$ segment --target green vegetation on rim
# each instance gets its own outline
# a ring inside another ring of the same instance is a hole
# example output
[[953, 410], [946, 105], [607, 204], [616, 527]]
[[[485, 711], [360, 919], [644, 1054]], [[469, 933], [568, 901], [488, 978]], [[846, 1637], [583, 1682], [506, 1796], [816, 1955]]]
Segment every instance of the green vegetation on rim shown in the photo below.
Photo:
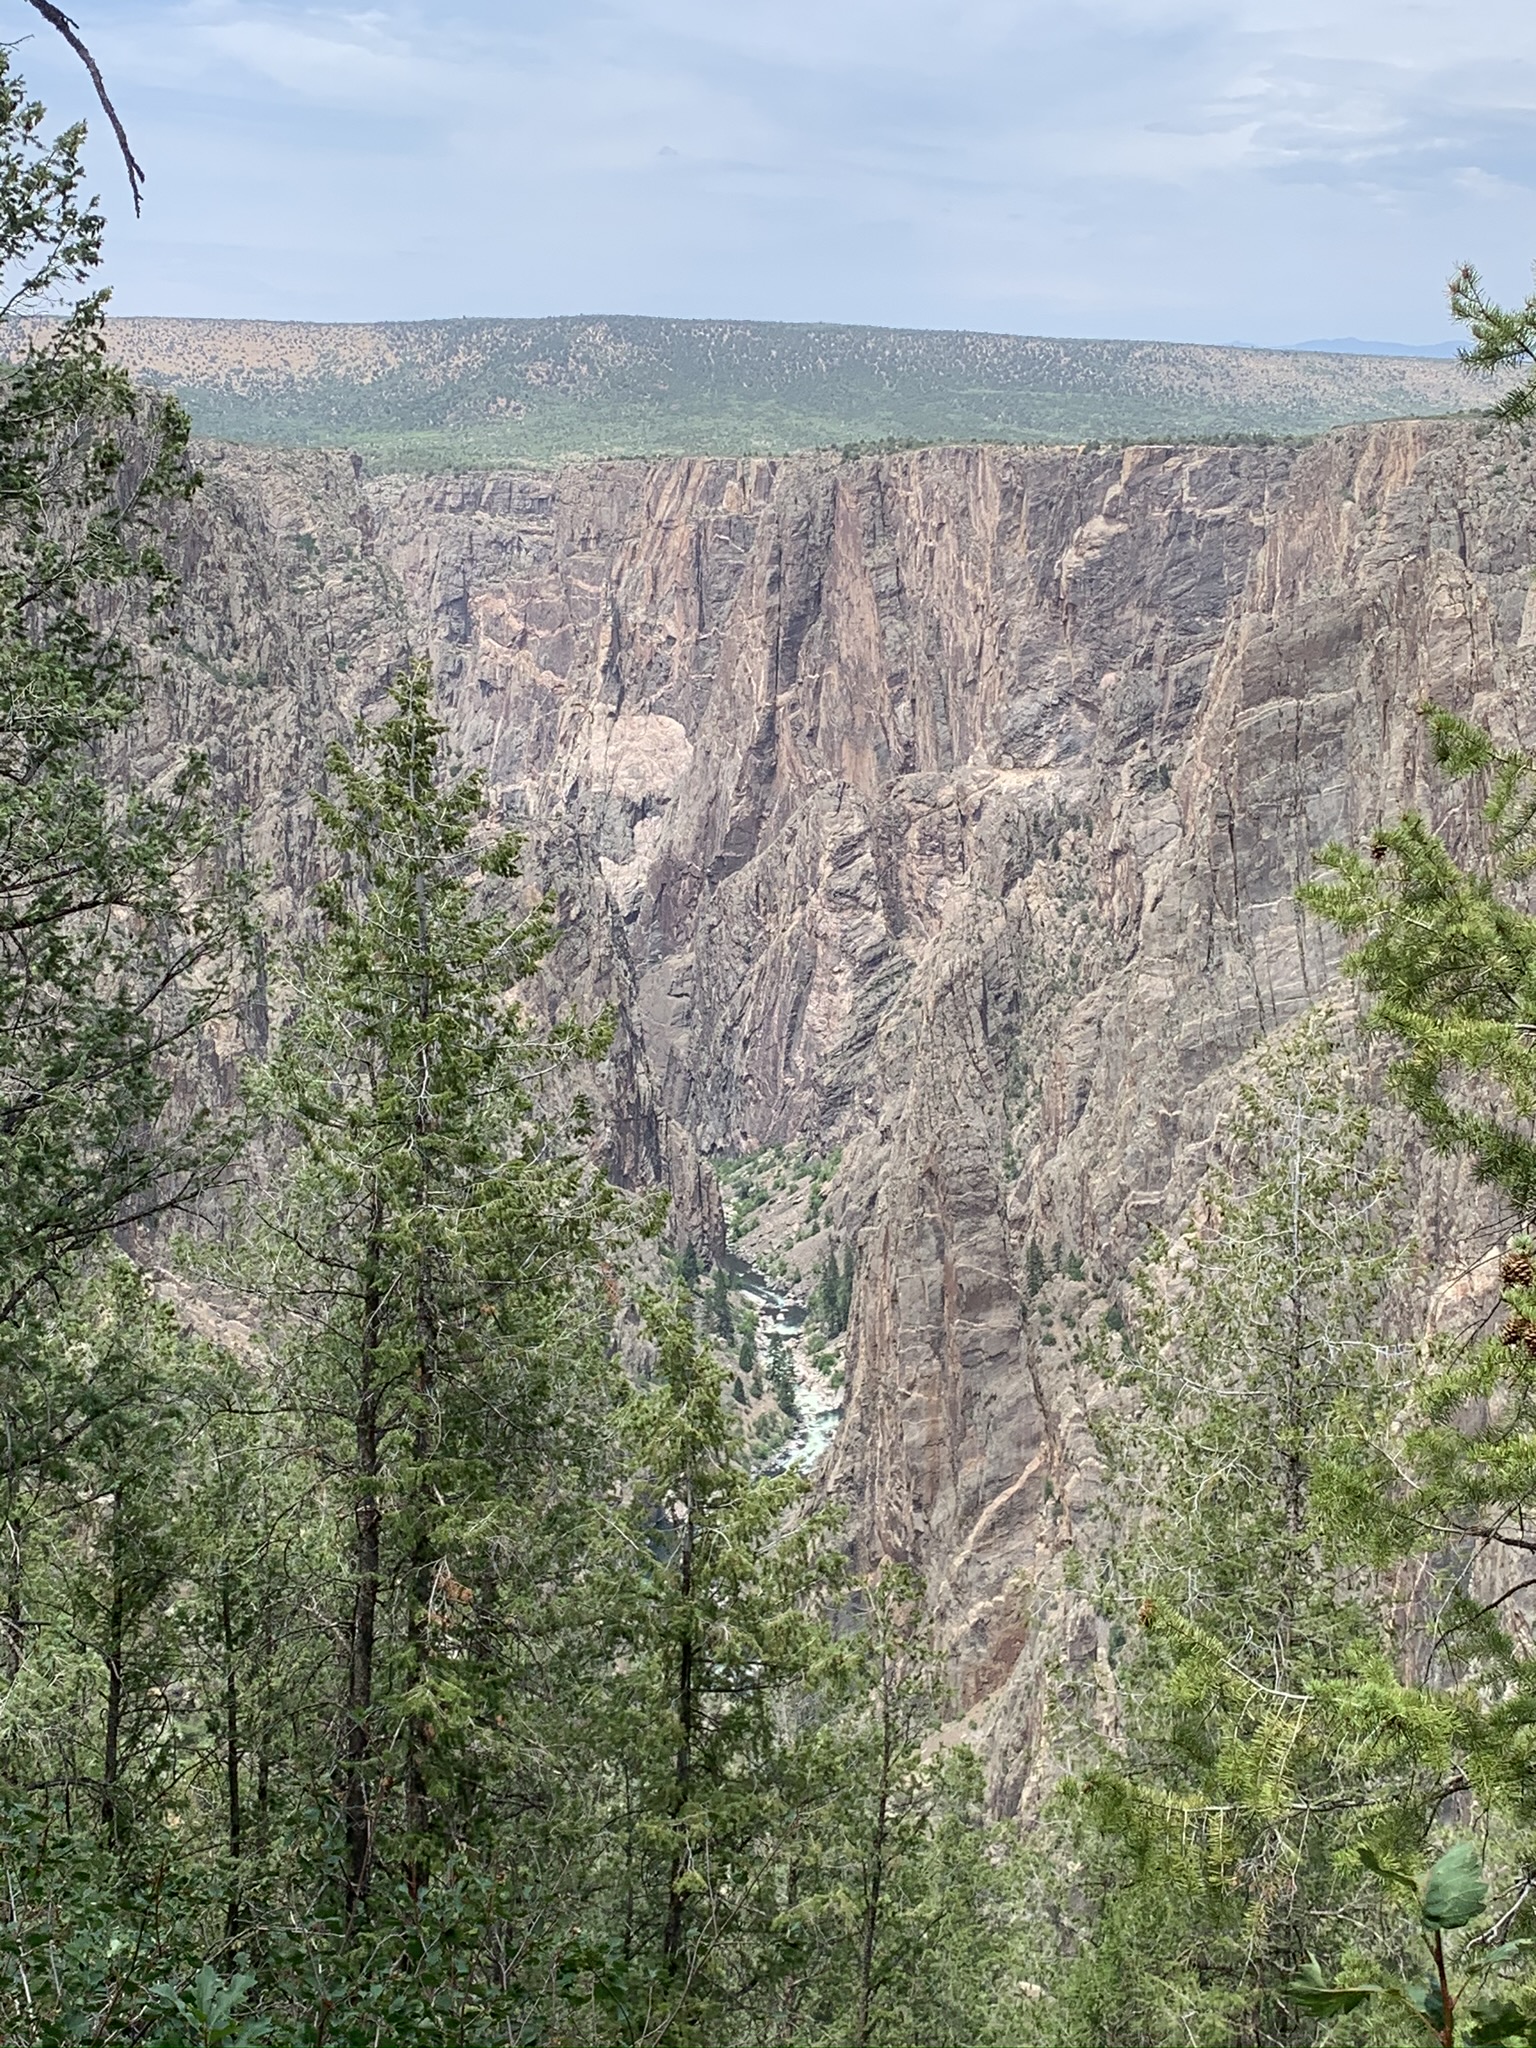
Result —
[[1345, 422], [1463, 411], [1481, 402], [1484, 388], [1456, 364], [1437, 359], [1348, 357], [1138, 341], [1068, 339], [811, 324], [622, 317], [428, 321], [358, 325], [127, 318], [108, 323], [113, 354], [139, 380], [175, 390], [202, 434], [244, 442], [355, 447], [379, 465], [423, 468], [551, 463], [562, 458], [773, 453], [805, 448], [962, 442], [1065, 443], [1100, 440], [1212, 440], [1312, 434]]

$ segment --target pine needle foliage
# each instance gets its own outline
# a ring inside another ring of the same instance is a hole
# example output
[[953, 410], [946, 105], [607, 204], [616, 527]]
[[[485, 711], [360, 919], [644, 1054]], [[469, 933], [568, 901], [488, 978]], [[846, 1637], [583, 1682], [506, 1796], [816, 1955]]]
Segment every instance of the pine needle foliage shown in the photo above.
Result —
[[1141, 1273], [1124, 1340], [1109, 1340], [1104, 1360], [1122, 1392], [1101, 1423], [1114, 1525], [1101, 1587], [1114, 1675], [1115, 1720], [1058, 1811], [1077, 1873], [1083, 1953], [1062, 1988], [1064, 2040], [1279, 2043], [1308, 2037], [1277, 1990], [1317, 1946], [1347, 1952], [1364, 1890], [1357, 1850], [1395, 1827], [1446, 1763], [1448, 1718], [1397, 1679], [1384, 1582], [1341, 1554], [1335, 1475], [1352, 1467], [1360, 1435], [1380, 1428], [1407, 1363], [1380, 1338], [1381, 1307], [1401, 1255], [1393, 1179], [1353, 1089], [1338, 1023], [1319, 1013], [1261, 1056], [1223, 1142], [1225, 1163], [1205, 1181], [1185, 1231], [1155, 1247]]
[[1497, 749], [1488, 736], [1452, 714], [1430, 707], [1425, 713], [1437, 761], [1449, 775], [1483, 784], [1484, 843], [1475, 865], [1463, 867], [1421, 817], [1411, 813], [1376, 834], [1367, 854], [1333, 843], [1317, 857], [1330, 878], [1307, 883], [1299, 893], [1302, 903], [1357, 943], [1343, 966], [1373, 1000], [1366, 1023], [1397, 1042], [1389, 1083], [1438, 1151], [1469, 1156], [1480, 1179], [1500, 1187], [1522, 1220], [1536, 1214], [1536, 920], [1517, 893], [1536, 866], [1536, 768], [1521, 751]]
[[60, 305], [99, 265], [104, 220], [82, 193], [82, 127], [46, 140], [44, 118], [0, 50], [0, 318], [50, 312], [0, 364], [0, 1345], [34, 1299], [110, 1231], [186, 1202], [216, 1174], [229, 1152], [207, 1110], [174, 1113], [171, 1074], [225, 1000], [225, 967], [243, 932], [239, 898], [213, 880], [221, 831], [209, 808], [206, 763], [191, 756], [155, 787], [132, 789], [108, 765], [140, 708], [146, 679], [140, 649], [162, 627], [173, 590], [162, 551], [165, 525], [197, 481], [186, 459], [187, 419], [172, 400], [145, 398], [105, 357], [103, 291]]
[[1491, 374], [1516, 369], [1526, 372], [1522, 380], [1503, 393], [1490, 409], [1492, 416], [1511, 423], [1523, 421], [1536, 412], [1536, 294], [1529, 295], [1521, 305], [1505, 308], [1489, 298], [1475, 265], [1462, 264], [1453, 275], [1448, 286], [1452, 317], [1468, 326], [1473, 338], [1472, 347], [1460, 350], [1460, 359], [1467, 367]]
[[[1517, 1227], [1501, 1259], [1503, 1321], [1492, 1335], [1449, 1333], [1426, 1350], [1398, 1433], [1368, 1446], [1348, 1490], [1341, 1490], [1361, 1548], [1384, 1561], [1415, 1558], [1436, 1595], [1429, 1675], [1438, 1705], [1452, 1718], [1451, 1783], [1465, 1788], [1482, 1823], [1502, 1926], [1512, 1937], [1528, 1936], [1532, 1869], [1536, 1869], [1536, 1684], [1528, 1617], [1536, 1532], [1536, 1323], [1531, 1238]], [[1377, 835], [1370, 859], [1336, 846], [1321, 857], [1332, 878], [1308, 886], [1304, 900], [1357, 942], [1345, 965], [1372, 1001], [1367, 1021], [1395, 1044], [1391, 1082], [1436, 1149], [1461, 1158], [1506, 1198], [1516, 1226], [1528, 1223], [1536, 1203], [1536, 921], [1529, 884], [1536, 869], [1536, 762], [1452, 715], [1427, 708], [1437, 760], [1482, 794], [1482, 837], [1470, 862], [1462, 863], [1413, 815]], [[1528, 1983], [1519, 2005], [1534, 2009]]]
[[481, 885], [515, 880], [520, 849], [514, 837], [471, 846], [486, 803], [479, 779], [447, 772], [428, 668], [420, 663], [397, 678], [391, 713], [329, 759], [334, 792], [319, 810], [339, 871], [320, 893], [325, 934], [301, 955], [295, 1008], [250, 1096], [286, 1147], [286, 1163], [250, 1211], [242, 1266], [259, 1295], [321, 1507], [334, 1529], [339, 1575], [321, 1610], [337, 1644], [334, 1793], [342, 1841], [341, 1916], [349, 1932], [361, 1925], [380, 1869], [417, 1898], [444, 1857], [471, 1837], [487, 1762], [483, 1726], [506, 1722], [516, 1688], [504, 1657], [558, 1539], [572, 1408], [604, 1385], [596, 1286], [621, 1233], [618, 1198], [594, 1163], [590, 1107], [578, 1094], [557, 1114], [546, 1092], [569, 1068], [606, 1050], [609, 1024], [538, 1026], [514, 993], [554, 941], [548, 903], [515, 917], [482, 904]]

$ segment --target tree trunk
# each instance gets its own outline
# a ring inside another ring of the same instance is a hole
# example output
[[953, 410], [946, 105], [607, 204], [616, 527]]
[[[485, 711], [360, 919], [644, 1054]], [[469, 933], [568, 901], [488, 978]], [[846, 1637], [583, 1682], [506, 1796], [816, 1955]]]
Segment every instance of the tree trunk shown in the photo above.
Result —
[[0, 1634], [3, 1638], [3, 1664], [6, 1675], [14, 1680], [20, 1671], [24, 1652], [23, 1587], [23, 1525], [20, 1512], [14, 1508], [0, 1528], [0, 1540], [4, 1545], [5, 1592], [3, 1617], [0, 1621]]
[[[102, 1827], [112, 1845], [117, 1845], [120, 1818], [119, 1803], [120, 1756], [123, 1712], [123, 1642], [125, 1626], [125, 1603], [115, 1536], [108, 1542], [113, 1574], [104, 1659], [107, 1673], [107, 1691], [101, 1810]], [[118, 1504], [114, 1498], [113, 1509], [115, 1522]]]
[[[431, 1450], [429, 1406], [435, 1389], [429, 1336], [423, 1326], [425, 1310], [418, 1300], [419, 1355], [416, 1390], [417, 1413], [412, 1446], [415, 1495], [408, 1597], [407, 1636], [408, 1668], [413, 1689], [425, 1685], [430, 1655], [431, 1606], [436, 1559], [426, 1534], [426, 1489], [423, 1476]], [[407, 1887], [414, 1903], [430, 1878], [429, 1828], [430, 1814], [426, 1770], [426, 1751], [435, 1734], [425, 1712], [417, 1708], [406, 1718], [405, 1823], [408, 1842], [406, 1871]]]
[[[410, 1565], [408, 1586], [407, 1655], [412, 1688], [424, 1688], [430, 1659], [431, 1606], [436, 1559], [434, 1546], [427, 1541], [427, 1487], [424, 1474], [432, 1451], [432, 1407], [436, 1393], [435, 1350], [436, 1326], [430, 1272], [430, 1250], [424, 1245], [418, 1249], [415, 1281], [416, 1363]], [[406, 1880], [411, 1899], [416, 1902], [430, 1877], [429, 1832], [430, 1816], [425, 1755], [434, 1733], [427, 1715], [418, 1709], [407, 1718], [405, 1772]], [[429, 921], [424, 875], [415, 876], [418, 969], [417, 1018], [422, 1028], [422, 1045], [416, 1066], [418, 1094], [414, 1123], [418, 1179], [413, 1193], [419, 1214], [426, 1207], [425, 1141], [434, 1122], [430, 1107], [431, 1061], [427, 1048], [434, 1005]]]
[[345, 1737], [344, 1764], [345, 1908], [349, 1934], [366, 1902], [372, 1865], [373, 1821], [370, 1771], [373, 1755], [372, 1709], [381, 1564], [382, 1514], [379, 1487], [381, 1455], [377, 1355], [384, 1311], [378, 1277], [382, 1205], [376, 1193], [365, 1272], [363, 1341], [360, 1347], [355, 1416], [356, 1495], [353, 1546], [353, 1600], [344, 1709]]
[[220, 1625], [224, 1667], [224, 1736], [228, 1850], [231, 1870], [226, 1916], [226, 1933], [231, 1940], [238, 1935], [240, 1919], [240, 1867], [243, 1847], [242, 1830], [238, 1690], [229, 1564], [226, 1559], [220, 1565]]
[[679, 1645], [677, 1702], [680, 1735], [674, 1762], [673, 1819], [677, 1838], [669, 1871], [667, 1912], [663, 1940], [664, 1973], [669, 1980], [675, 1976], [681, 1959], [686, 1898], [681, 1883], [686, 1861], [679, 1828], [690, 1787], [695, 1716], [695, 1646], [692, 1629], [691, 1599], [694, 1530], [690, 1487], [688, 1491], [680, 1566], [680, 1587], [685, 1604], [690, 1604], [684, 1633]]
[[858, 1999], [854, 2040], [856, 2048], [867, 2048], [871, 2019], [874, 1965], [888, 1837], [893, 1751], [892, 1713], [888, 1664], [883, 1666], [881, 1677], [881, 1766], [861, 1940]]

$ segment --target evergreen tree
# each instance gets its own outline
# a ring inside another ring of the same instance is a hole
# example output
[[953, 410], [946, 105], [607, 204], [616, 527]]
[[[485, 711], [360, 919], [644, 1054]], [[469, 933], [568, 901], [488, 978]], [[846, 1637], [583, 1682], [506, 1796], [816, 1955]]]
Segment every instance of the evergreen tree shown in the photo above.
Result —
[[769, 1335], [767, 1377], [780, 1409], [793, 1419], [797, 1413], [797, 1392], [792, 1364], [786, 1340], [780, 1332], [776, 1330]]
[[971, 1749], [933, 1741], [950, 1701], [924, 1604], [922, 1580], [909, 1568], [887, 1563], [858, 1586], [859, 1628], [840, 1640], [844, 1656], [837, 1707], [824, 1724], [834, 1796], [801, 1850], [801, 1914], [816, 1936], [817, 1964], [798, 1988], [795, 2038], [846, 2040], [857, 2048], [920, 2042], [942, 2048], [1021, 2039], [1007, 1893], [1012, 1832], [984, 1824], [980, 1766]]
[[1373, 1155], [1367, 1114], [1352, 1094], [1332, 1023], [1316, 1013], [1261, 1061], [1229, 1137], [1229, 1165], [1204, 1184], [1190, 1226], [1143, 1270], [1120, 1375], [1125, 1405], [1102, 1425], [1119, 1521], [1107, 1582], [1121, 1722], [1108, 1753], [1061, 1809], [1072, 1816], [1063, 1860], [1082, 1859], [1075, 1890], [1093, 1913], [1063, 1990], [1061, 2040], [1281, 2042], [1297, 2039], [1298, 2014], [1278, 1990], [1314, 1950], [1341, 1955], [1372, 1898], [1358, 1862], [1359, 1848], [1417, 1827], [1444, 1754], [1438, 1727], [1396, 1677], [1384, 1585], [1339, 1558], [1339, 1493], [1350, 1489], [1359, 1443], [1381, 1431], [1391, 1408], [1380, 1316], [1397, 1257], [1391, 1173]]
[[1470, 327], [1473, 346], [1461, 351], [1461, 361], [1471, 368], [1491, 374], [1517, 368], [1525, 374], [1490, 407], [1493, 417], [1513, 423], [1528, 419], [1536, 408], [1536, 293], [1529, 295], [1521, 307], [1507, 308], [1488, 298], [1476, 267], [1464, 263], [1453, 275], [1448, 286], [1452, 316]]
[[1025, 1294], [1031, 1299], [1038, 1295], [1048, 1276], [1048, 1267], [1038, 1239], [1032, 1236], [1026, 1249], [1024, 1276]]
[[[0, 309], [14, 323], [0, 379], [0, 1410], [0, 1678], [6, 1734], [0, 1771], [7, 1938], [0, 1969], [0, 2031], [16, 2041], [51, 2027], [103, 2034], [116, 2011], [143, 2016], [178, 1886], [167, 1878], [168, 1824], [200, 1758], [181, 1708], [178, 1603], [197, 1553], [192, 1489], [203, 1375], [131, 1270], [103, 1253], [109, 1236], [188, 1202], [223, 1171], [232, 1143], [185, 1082], [202, 1033], [224, 1003], [227, 970], [244, 934], [239, 893], [218, 884], [219, 840], [201, 760], [185, 760], [148, 788], [121, 772], [144, 696], [148, 649], [167, 633], [173, 585], [162, 554], [165, 530], [197, 482], [186, 458], [187, 420], [175, 402], [139, 394], [105, 356], [104, 293], [87, 289], [100, 257], [104, 221], [82, 191], [82, 127], [47, 140], [43, 114], [0, 51]], [[134, 1907], [151, 1890], [165, 1908], [155, 1920]]]
[[854, 1254], [852, 1246], [846, 1247], [841, 1263], [834, 1243], [828, 1247], [824, 1261], [812, 1290], [810, 1306], [811, 1314], [830, 1338], [846, 1331], [851, 1306], [854, 1271]]
[[[1536, 1801], [1528, 1759], [1536, 1719], [1536, 1671], [1520, 1601], [1530, 1582], [1530, 1515], [1536, 1499], [1536, 1274], [1527, 1231], [1516, 1229], [1502, 1261], [1504, 1324], [1488, 1338], [1449, 1337], [1427, 1348], [1413, 1377], [1401, 1430], [1364, 1441], [1345, 1498], [1358, 1545], [1384, 1564], [1407, 1559], [1441, 1601], [1423, 1701], [1445, 1720], [1446, 1778], [1476, 1789], [1474, 1812], [1492, 1854], [1497, 1901], [1519, 1907], [1536, 1843]], [[1433, 707], [1427, 713], [1436, 758], [1448, 773], [1482, 787], [1484, 836], [1475, 862], [1462, 865], [1420, 816], [1411, 813], [1375, 834], [1368, 856], [1334, 845], [1320, 856], [1329, 877], [1307, 886], [1302, 899], [1357, 943], [1345, 966], [1373, 1000], [1366, 1022], [1396, 1044], [1388, 1084], [1419, 1121], [1433, 1149], [1468, 1159], [1476, 1175], [1505, 1196], [1517, 1226], [1536, 1220], [1536, 1056], [1536, 918], [1526, 906], [1536, 859], [1536, 761]], [[1529, 1907], [1510, 1916], [1505, 1931], [1523, 1932]]]
[[737, 1359], [737, 1369], [741, 1377], [751, 1385], [754, 1398], [761, 1394], [761, 1382], [759, 1374], [759, 1357], [756, 1340], [756, 1319], [750, 1310], [744, 1312], [742, 1320], [743, 1328]]
[[[195, 483], [185, 457], [187, 419], [173, 401], [143, 397], [105, 357], [103, 292], [30, 330], [0, 373], [0, 1349], [36, 1299], [107, 1233], [189, 1199], [227, 1157], [202, 1113], [173, 1114], [173, 1076], [224, 997], [220, 971], [239, 924], [237, 904], [204, 884], [219, 834], [206, 803], [206, 767], [192, 758], [156, 788], [133, 790], [108, 767], [140, 704], [143, 677], [135, 643], [153, 636], [172, 595], [160, 529]], [[44, 141], [43, 118], [0, 51], [0, 309], [10, 320], [55, 311], [58, 295], [84, 283], [99, 263], [104, 220], [81, 195], [83, 127]]]
[[599, 1606], [610, 1618], [617, 1673], [605, 1746], [614, 1775], [610, 1917], [615, 1945], [593, 1990], [607, 2005], [611, 2038], [662, 2043], [749, 2039], [780, 1997], [800, 1950], [779, 1925], [792, 1906], [794, 1846], [818, 1793], [821, 1753], [809, 1708], [834, 1653], [828, 1615], [845, 1573], [823, 1512], [785, 1518], [805, 1490], [798, 1477], [753, 1478], [723, 1402], [723, 1367], [697, 1341], [683, 1304], [656, 1302], [648, 1310], [659, 1353], [652, 1386], [629, 1402], [623, 1425], [635, 1472], [628, 1556], [637, 1566], [605, 1581]]
[[10, 1919], [0, 1950], [0, 2030], [8, 2041], [63, 2039], [69, 2030], [149, 2029], [163, 1978], [184, 1976], [246, 1934], [242, 1899], [271, 1903], [272, 1805], [264, 1762], [281, 1727], [288, 1632], [310, 1583], [309, 1556], [287, 1577], [284, 1551], [301, 1545], [301, 1496], [288, 1489], [289, 1467], [258, 1452], [262, 1392], [249, 1366], [187, 1337], [130, 1262], [116, 1258], [71, 1292], [39, 1338], [37, 1360], [76, 1418], [69, 1456], [38, 1468], [9, 1510], [25, 1539], [13, 1553], [5, 1701], [9, 1734], [0, 1855]]
[[[1344, 965], [1375, 1001], [1365, 1022], [1397, 1043], [1388, 1084], [1420, 1122], [1435, 1150], [1468, 1157], [1478, 1177], [1501, 1191], [1521, 1227], [1536, 1220], [1536, 916], [1524, 907], [1522, 892], [1536, 865], [1536, 763], [1521, 752], [1497, 750], [1486, 736], [1445, 713], [1427, 713], [1438, 761], [1450, 774], [1484, 782], [1486, 841], [1481, 863], [1464, 869], [1416, 814], [1376, 834], [1369, 859], [1334, 845], [1319, 857], [1332, 876], [1303, 890], [1304, 901], [1359, 943]], [[1508, 1316], [1496, 1340], [1435, 1353], [1417, 1391], [1407, 1490], [1399, 1474], [1376, 1501], [1393, 1504], [1395, 1528], [1379, 1527], [1383, 1541], [1432, 1549], [1456, 1538], [1505, 1555], [1512, 1570], [1530, 1553], [1523, 1521], [1536, 1494], [1536, 1417], [1531, 1374], [1536, 1307], [1529, 1239], [1517, 1229], [1502, 1266]], [[1371, 1510], [1375, 1476], [1359, 1494], [1359, 1506]]]
[[[0, 1487], [13, 1504], [79, 1437], [78, 1386], [52, 1387], [36, 1367], [56, 1355], [41, 1327], [87, 1253], [114, 1231], [186, 1201], [220, 1171], [229, 1149], [201, 1110], [173, 1111], [173, 1083], [223, 996], [221, 972], [241, 921], [234, 898], [202, 887], [202, 871], [218, 844], [201, 761], [187, 761], [161, 789], [130, 792], [108, 774], [108, 758], [138, 709], [141, 679], [133, 638], [151, 634], [172, 593], [156, 526], [190, 491], [185, 418], [173, 403], [143, 399], [105, 359], [102, 293], [33, 331], [0, 372], [0, 1399], [5, 1415]], [[81, 196], [80, 127], [45, 142], [42, 119], [0, 51], [0, 310], [17, 319], [52, 308], [59, 293], [85, 282], [99, 261], [103, 219]], [[25, 1571], [23, 1522], [8, 1513], [0, 1554], [13, 1586]]]
[[322, 894], [327, 934], [302, 957], [296, 1008], [251, 1093], [290, 1150], [272, 1191], [251, 1214], [242, 1270], [257, 1287], [283, 1368], [283, 1391], [336, 1541], [335, 1597], [320, 1604], [327, 1632], [342, 1648], [336, 1671], [334, 1787], [341, 1837], [343, 1928], [358, 1929], [381, 1869], [416, 1906], [436, 1869], [477, 1837], [497, 1757], [516, 1778], [517, 1745], [486, 1733], [520, 1719], [526, 1705], [511, 1650], [541, 1574], [569, 1532], [582, 1440], [579, 1406], [603, 1401], [596, 1276], [617, 1215], [611, 1192], [591, 1163], [588, 1113], [579, 1096], [559, 1120], [535, 1101], [534, 1086], [604, 1049], [607, 1027], [536, 1029], [510, 991], [547, 954], [553, 935], [547, 905], [516, 921], [478, 904], [477, 875], [504, 882], [517, 874], [517, 841], [472, 844], [485, 799], [478, 778], [446, 779], [428, 671], [419, 665], [397, 679], [393, 713], [329, 762], [338, 793], [320, 812], [343, 873]]
[[713, 1271], [709, 1302], [709, 1326], [713, 1334], [729, 1343], [735, 1336], [735, 1325], [729, 1300], [727, 1275], [723, 1266], [717, 1264]]

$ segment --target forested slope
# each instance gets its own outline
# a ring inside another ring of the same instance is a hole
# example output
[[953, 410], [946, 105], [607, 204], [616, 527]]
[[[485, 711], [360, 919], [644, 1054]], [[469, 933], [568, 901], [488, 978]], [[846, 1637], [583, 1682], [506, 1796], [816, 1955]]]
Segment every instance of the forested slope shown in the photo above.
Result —
[[488, 319], [359, 325], [125, 318], [108, 323], [112, 353], [136, 378], [179, 394], [200, 432], [247, 442], [359, 448], [375, 467], [540, 465], [583, 456], [768, 453], [892, 440], [898, 443], [1169, 440], [1310, 434], [1344, 422], [1467, 410], [1484, 399], [1485, 387], [1453, 363], [1429, 359], [1337, 356], [1137, 341], [1067, 339], [835, 326], [605, 316], [600, 318]]

